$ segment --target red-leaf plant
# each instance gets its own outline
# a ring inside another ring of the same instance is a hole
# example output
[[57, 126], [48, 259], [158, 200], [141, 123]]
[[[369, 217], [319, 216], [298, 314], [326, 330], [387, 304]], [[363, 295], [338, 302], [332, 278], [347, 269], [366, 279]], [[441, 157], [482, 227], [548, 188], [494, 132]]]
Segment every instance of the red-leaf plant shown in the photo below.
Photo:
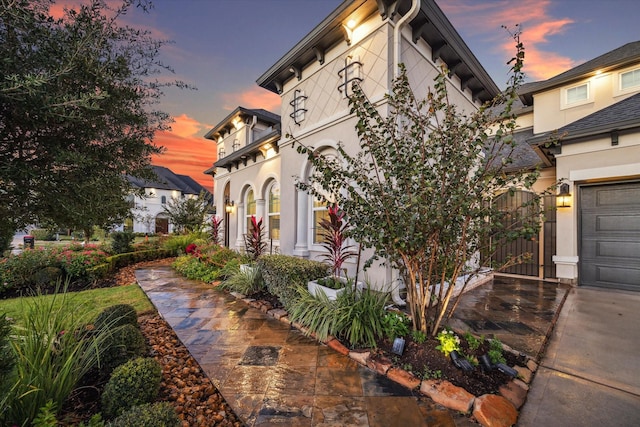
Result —
[[262, 217], [260, 220], [256, 220], [256, 218], [253, 214], [251, 217], [251, 225], [250, 229], [245, 236], [245, 245], [246, 251], [251, 257], [255, 261], [263, 254], [266, 249], [267, 244], [264, 240], [264, 230]]
[[211, 220], [211, 240], [213, 244], [219, 246], [221, 245], [221, 241], [220, 237], [222, 224], [224, 220], [223, 219], [216, 216], [213, 216]]
[[348, 225], [344, 220], [345, 213], [339, 210], [338, 204], [328, 207], [328, 218], [323, 218], [318, 225], [322, 228], [322, 238], [321, 246], [326, 249], [326, 253], [322, 255], [322, 259], [331, 265], [331, 272], [334, 282], [338, 282], [343, 263], [358, 254], [353, 249], [353, 245], [345, 245], [346, 238], [345, 235]]

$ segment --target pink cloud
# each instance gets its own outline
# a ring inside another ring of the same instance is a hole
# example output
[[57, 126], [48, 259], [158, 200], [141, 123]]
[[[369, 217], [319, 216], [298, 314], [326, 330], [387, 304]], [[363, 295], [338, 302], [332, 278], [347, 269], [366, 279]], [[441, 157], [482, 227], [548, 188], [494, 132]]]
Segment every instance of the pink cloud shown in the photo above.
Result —
[[164, 153], [152, 157], [152, 163], [164, 166], [179, 174], [188, 175], [206, 188], [212, 191], [212, 178], [202, 173], [216, 161], [216, 144], [197, 134], [211, 126], [200, 123], [184, 114], [174, 118], [171, 131], [156, 132], [154, 143], [165, 148]]
[[247, 108], [261, 108], [275, 113], [279, 113], [280, 109], [281, 100], [280, 96], [264, 89], [259, 87], [254, 87], [243, 91], [234, 93], [228, 93], [222, 94], [224, 108], [231, 111], [240, 106]]
[[550, 15], [552, 1], [548, 0], [514, 3], [506, 0], [480, 3], [470, 0], [448, 0], [439, 2], [440, 6], [444, 11], [458, 27], [464, 26], [466, 30], [483, 37], [488, 41], [496, 43], [496, 51], [502, 55], [507, 60], [511, 58], [514, 53], [514, 45], [511, 39], [504, 43], [504, 33], [499, 29], [503, 25], [513, 31], [517, 23], [522, 31], [521, 40], [525, 47], [525, 65], [524, 70], [527, 76], [535, 80], [546, 79], [565, 71], [576, 64], [575, 60], [544, 48], [545, 44], [549, 42], [550, 37], [562, 34], [576, 21], [569, 18], [558, 18]]

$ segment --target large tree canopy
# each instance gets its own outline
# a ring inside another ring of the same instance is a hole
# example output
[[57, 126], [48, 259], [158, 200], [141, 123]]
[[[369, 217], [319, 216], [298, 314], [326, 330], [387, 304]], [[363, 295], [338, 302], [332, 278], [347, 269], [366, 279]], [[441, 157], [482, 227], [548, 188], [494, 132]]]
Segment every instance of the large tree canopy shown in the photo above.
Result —
[[165, 86], [182, 84], [176, 81], [168, 83], [159, 81], [160, 73], [172, 70], [159, 61], [158, 56], [164, 42], [153, 39], [149, 33], [120, 24], [121, 17], [135, 6], [147, 7], [145, 0], [123, 0], [119, 8], [111, 9], [104, 1], [92, 0], [75, 10], [66, 10], [64, 17], [56, 19], [50, 15], [51, 0], [0, 0], [0, 150], [1, 229], [21, 227], [36, 220], [53, 221], [61, 226], [83, 227], [90, 224], [104, 226], [119, 221], [126, 212], [126, 204], [118, 205], [118, 209], [104, 209], [100, 202], [110, 203], [129, 189], [123, 174], [146, 177], [152, 154], [161, 153], [161, 148], [153, 145], [154, 132], [168, 127], [169, 116], [155, 108]]
[[[493, 242], [534, 234], [540, 222], [535, 197], [530, 206], [516, 206], [509, 212], [498, 210], [492, 199], [498, 194], [518, 188], [530, 189], [539, 174], [534, 170], [510, 171], [515, 145], [512, 135], [517, 125], [512, 108], [522, 76], [524, 50], [516, 35], [517, 53], [513, 63], [513, 76], [509, 89], [490, 103], [467, 115], [450, 100], [447, 70], [442, 70], [424, 99], [415, 95], [403, 67], [382, 107], [372, 103], [356, 83], [349, 104], [357, 119], [356, 129], [361, 149], [355, 155], [340, 144], [337, 157], [327, 157], [308, 146], [298, 145], [298, 151], [306, 155], [316, 171], [308, 181], [298, 181], [297, 186], [322, 199], [330, 193], [347, 214], [351, 227], [348, 233], [364, 247], [375, 248], [375, 257], [384, 258], [398, 269], [407, 287], [408, 303], [415, 328], [435, 335], [451, 301], [457, 277], [478, 267], [478, 255], [492, 250]], [[524, 212], [530, 213], [511, 228], [501, 219], [520, 215]], [[496, 115], [490, 107], [502, 105], [501, 113]], [[381, 113], [386, 105], [389, 113]]]

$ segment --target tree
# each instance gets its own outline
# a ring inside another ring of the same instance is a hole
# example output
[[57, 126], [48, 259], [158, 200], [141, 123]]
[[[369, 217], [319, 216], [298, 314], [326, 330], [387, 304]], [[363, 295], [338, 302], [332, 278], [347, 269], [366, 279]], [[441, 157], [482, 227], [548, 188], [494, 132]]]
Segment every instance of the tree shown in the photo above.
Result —
[[[386, 98], [389, 112], [385, 117], [355, 83], [349, 104], [357, 119], [356, 129], [361, 149], [352, 156], [340, 143], [337, 157], [324, 156], [310, 147], [298, 144], [297, 150], [306, 156], [317, 171], [306, 181], [298, 180], [297, 187], [323, 200], [330, 194], [346, 213], [351, 226], [348, 233], [365, 248], [375, 248], [375, 256], [364, 265], [369, 266], [376, 259], [385, 259], [398, 270], [407, 287], [407, 300], [415, 329], [435, 335], [451, 301], [456, 277], [478, 267], [473, 261], [479, 254], [491, 251], [493, 243], [503, 238], [513, 239], [536, 231], [539, 226], [539, 215], [524, 216], [516, 228], [506, 229], [499, 217], [539, 210], [537, 196], [528, 207], [500, 213], [491, 202], [496, 195], [519, 188], [530, 188], [539, 176], [537, 171], [507, 172], [515, 145], [512, 134], [517, 125], [512, 106], [517, 97], [517, 89], [522, 80], [524, 49], [516, 34], [517, 54], [513, 61], [512, 73], [508, 90], [490, 103], [467, 115], [449, 100], [447, 70], [443, 69], [424, 99], [418, 99], [410, 86], [404, 66]], [[498, 104], [502, 109], [499, 114], [491, 113]]]
[[164, 208], [164, 212], [168, 215], [170, 221], [174, 226], [174, 231], [181, 233], [191, 233], [203, 231], [208, 221], [210, 207], [206, 192], [201, 192], [197, 198], [173, 198], [169, 200]]
[[121, 178], [123, 174], [152, 179], [149, 173], [151, 155], [162, 152], [153, 142], [155, 131], [168, 128], [170, 116], [154, 108], [167, 85], [185, 87], [181, 82], [159, 82], [157, 75], [170, 69], [157, 59], [164, 42], [153, 39], [148, 32], [121, 25], [117, 21], [135, 5], [147, 8], [147, 0], [123, 0], [119, 8], [112, 9], [102, 0], [93, 0], [75, 10], [66, 10], [64, 17], [57, 19], [50, 16], [51, 0], [0, 0], [0, 75], [4, 76], [0, 83], [0, 195], [10, 215], [2, 217], [0, 229], [20, 228], [36, 220], [58, 221], [60, 226], [78, 225], [84, 229], [91, 223], [101, 225], [123, 216], [128, 209], [122, 204], [106, 207], [129, 189], [127, 182]]

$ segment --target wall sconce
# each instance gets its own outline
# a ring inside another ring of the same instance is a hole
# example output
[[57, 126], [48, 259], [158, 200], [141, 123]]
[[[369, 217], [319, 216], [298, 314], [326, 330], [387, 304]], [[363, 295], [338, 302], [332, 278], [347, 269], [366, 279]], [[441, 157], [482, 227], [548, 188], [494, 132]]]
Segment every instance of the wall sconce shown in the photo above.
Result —
[[234, 201], [229, 201], [228, 198], [225, 202], [225, 212], [229, 214], [233, 213], [234, 203]]
[[564, 183], [560, 185], [560, 189], [559, 193], [556, 197], [556, 206], [559, 207], [571, 207], [571, 195], [569, 191], [569, 184], [565, 183]]

